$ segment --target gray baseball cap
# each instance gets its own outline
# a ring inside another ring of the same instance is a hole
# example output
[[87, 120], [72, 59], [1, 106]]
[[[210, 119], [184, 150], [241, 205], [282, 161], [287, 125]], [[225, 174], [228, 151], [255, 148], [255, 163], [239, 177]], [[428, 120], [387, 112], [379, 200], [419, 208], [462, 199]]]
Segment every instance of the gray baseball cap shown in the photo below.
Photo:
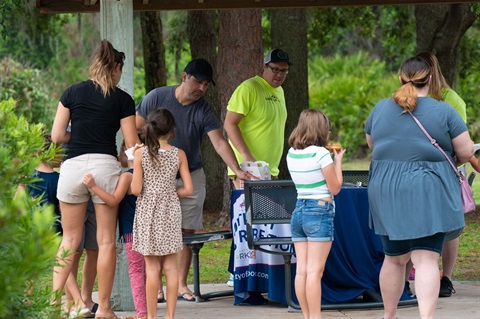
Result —
[[264, 64], [267, 64], [273, 62], [285, 62], [289, 65], [293, 65], [292, 61], [291, 63], [289, 57], [289, 56], [287, 52], [280, 49], [274, 49], [269, 51], [266, 55], [264, 60]]

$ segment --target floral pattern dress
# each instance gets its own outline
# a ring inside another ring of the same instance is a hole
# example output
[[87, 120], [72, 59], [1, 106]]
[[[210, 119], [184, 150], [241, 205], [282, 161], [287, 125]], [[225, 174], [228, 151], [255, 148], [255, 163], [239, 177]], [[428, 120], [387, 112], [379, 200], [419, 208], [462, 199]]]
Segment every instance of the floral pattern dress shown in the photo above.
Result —
[[133, 228], [133, 244], [132, 249], [143, 255], [160, 256], [176, 253], [182, 249], [181, 214], [180, 202], [176, 190], [176, 176], [179, 169], [179, 155], [178, 148], [174, 148], [167, 150], [160, 149], [157, 156], [161, 165], [154, 163], [151, 159], [145, 146], [142, 151], [143, 183], [143, 188], [141, 193], [137, 198], [135, 218]]

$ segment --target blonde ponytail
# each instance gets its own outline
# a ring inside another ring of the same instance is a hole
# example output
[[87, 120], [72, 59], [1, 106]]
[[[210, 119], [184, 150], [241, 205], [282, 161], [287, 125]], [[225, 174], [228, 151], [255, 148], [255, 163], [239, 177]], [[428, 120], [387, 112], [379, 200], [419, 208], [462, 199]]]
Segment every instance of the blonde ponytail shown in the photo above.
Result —
[[107, 96], [111, 90], [114, 90], [117, 84], [113, 76], [116, 67], [119, 63], [123, 67], [125, 56], [123, 52], [120, 52], [115, 49], [110, 42], [104, 39], [93, 53], [89, 70], [91, 79], [100, 87], [104, 96]]

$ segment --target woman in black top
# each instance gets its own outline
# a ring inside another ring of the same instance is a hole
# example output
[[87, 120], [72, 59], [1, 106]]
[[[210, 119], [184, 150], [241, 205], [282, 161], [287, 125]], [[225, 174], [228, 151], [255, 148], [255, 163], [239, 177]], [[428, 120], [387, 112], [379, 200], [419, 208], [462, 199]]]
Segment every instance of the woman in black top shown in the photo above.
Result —
[[[103, 318], [116, 318], [110, 307], [110, 296], [112, 289], [116, 262], [115, 237], [118, 209], [109, 207], [82, 183], [83, 175], [88, 172], [93, 173], [100, 186], [107, 191], [114, 191], [122, 166], [117, 162], [116, 133], [121, 128], [128, 149], [139, 142], [135, 126], [135, 108], [133, 99], [130, 95], [117, 87], [121, 77], [125, 54], [116, 50], [107, 40], [102, 40], [100, 45], [93, 54], [90, 69], [90, 79], [73, 85], [66, 89], [60, 99], [52, 130], [52, 140], [58, 144], [68, 144], [65, 160], [61, 167], [57, 196], [59, 200], [64, 233], [57, 256], [59, 264], [54, 267], [53, 290], [57, 293], [63, 290], [72, 266], [73, 256], [81, 240], [87, 202], [91, 196], [95, 207], [97, 223], [97, 238], [99, 249], [99, 255], [97, 264], [98, 278], [99, 306], [95, 316]], [[79, 301], [73, 310], [84, 313], [83, 302]], [[71, 132], [66, 131], [71, 122]], [[55, 297], [59, 300], [59, 294]]]

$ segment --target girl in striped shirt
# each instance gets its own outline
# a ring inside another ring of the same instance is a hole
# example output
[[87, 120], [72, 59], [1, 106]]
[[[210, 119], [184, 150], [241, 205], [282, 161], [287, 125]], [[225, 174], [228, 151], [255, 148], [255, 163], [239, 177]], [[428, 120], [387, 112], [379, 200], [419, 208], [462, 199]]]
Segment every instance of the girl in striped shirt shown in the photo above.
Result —
[[334, 159], [326, 147], [331, 127], [329, 119], [321, 112], [315, 109], [305, 109], [300, 115], [298, 123], [288, 140], [290, 147], [287, 156], [287, 165], [298, 194], [296, 207], [291, 219], [292, 239], [294, 243], [297, 261], [295, 284], [296, 294], [305, 319], [310, 318], [321, 318], [321, 281], [326, 261], [332, 245], [334, 230], [333, 218], [335, 214], [332, 196], [340, 192], [343, 180], [341, 163], [346, 149], [333, 150]]

